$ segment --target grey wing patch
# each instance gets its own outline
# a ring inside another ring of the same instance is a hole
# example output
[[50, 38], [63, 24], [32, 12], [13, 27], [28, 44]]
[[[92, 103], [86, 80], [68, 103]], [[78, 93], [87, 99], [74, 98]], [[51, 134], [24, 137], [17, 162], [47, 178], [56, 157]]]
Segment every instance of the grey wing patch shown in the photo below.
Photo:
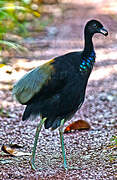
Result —
[[35, 94], [39, 92], [43, 85], [51, 78], [51, 73], [52, 75], [53, 69], [54, 69], [52, 65], [48, 63], [45, 64], [41, 66], [36, 68], [29, 72], [25, 75], [14, 85], [13, 90], [13, 97], [14, 95], [16, 99], [22, 104], [24, 104], [30, 100]]

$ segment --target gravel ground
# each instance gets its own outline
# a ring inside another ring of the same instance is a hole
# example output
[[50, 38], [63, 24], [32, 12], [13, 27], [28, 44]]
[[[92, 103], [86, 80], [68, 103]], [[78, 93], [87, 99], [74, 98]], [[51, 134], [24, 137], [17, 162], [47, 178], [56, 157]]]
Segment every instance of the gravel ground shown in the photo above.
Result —
[[79, 119], [87, 120], [91, 126], [91, 130], [87, 131], [76, 131], [64, 135], [67, 159], [69, 166], [79, 167], [80, 169], [64, 171], [62, 164], [62, 160], [58, 129], [53, 132], [42, 129], [40, 136], [37, 149], [36, 160], [37, 167], [42, 169], [38, 169], [35, 172], [30, 168], [28, 156], [16, 157], [11, 157], [0, 151], [0, 180], [22, 179], [31, 180], [45, 180], [52, 179], [65, 180], [63, 179], [72, 180], [117, 180], [117, 158], [116, 147], [107, 148], [110, 143], [110, 139], [112, 136], [117, 134], [117, 52], [117, 32], [116, 34], [117, 26], [117, 16], [114, 10], [114, 1], [111, 1], [110, 7], [109, 5], [110, 1], [83, 1], [72, 0], [72, 4], [71, 2], [54, 7], [54, 10], [57, 10], [56, 16], [52, 25], [48, 27], [43, 35], [24, 40], [24, 42], [31, 51], [23, 57], [17, 57], [16, 55], [11, 59], [12, 67], [8, 66], [1, 69], [0, 74], [1, 79], [0, 82], [0, 100], [4, 109], [4, 113], [1, 114], [0, 119], [0, 147], [3, 144], [15, 143], [24, 145], [23, 150], [30, 153], [33, 146], [34, 137], [37, 124], [39, 120], [32, 122], [28, 121], [24, 122], [21, 121], [21, 117], [24, 107], [13, 100], [11, 93], [12, 82], [14, 82], [22, 76], [27, 70], [37, 66], [39, 64], [44, 63], [40, 59], [45, 60], [70, 51], [75, 51], [81, 49], [83, 46], [83, 28], [86, 21], [93, 18], [100, 19], [107, 28], [109, 32], [109, 36], [106, 38], [100, 35], [94, 37], [94, 42], [97, 56], [96, 63], [88, 83], [85, 102], [82, 107], [66, 125], [70, 124], [70, 123]]

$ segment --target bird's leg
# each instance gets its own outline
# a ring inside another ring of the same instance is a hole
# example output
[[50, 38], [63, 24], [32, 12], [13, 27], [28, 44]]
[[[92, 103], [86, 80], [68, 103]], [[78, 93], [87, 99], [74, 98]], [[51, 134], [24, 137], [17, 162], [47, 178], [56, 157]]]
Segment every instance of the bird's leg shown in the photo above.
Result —
[[66, 171], [67, 169], [67, 164], [65, 155], [64, 142], [63, 135], [63, 131], [64, 119], [62, 119], [61, 122], [60, 128], [59, 129], [60, 139], [62, 151], [62, 154], [64, 162], [64, 167]]
[[42, 120], [41, 118], [39, 125], [37, 127], [35, 136], [34, 145], [32, 151], [31, 159], [30, 160], [31, 167], [34, 171], [36, 169], [35, 162], [34, 164], [35, 160], [35, 155], [37, 144], [38, 139], [40, 131], [41, 131], [42, 126], [44, 123], [46, 119], [47, 118], [43, 118]]
[[61, 124], [59, 129], [60, 139], [62, 150], [62, 154], [64, 162], [64, 169], [67, 170], [80, 170], [82, 169], [78, 167], [74, 167], [70, 166], [72, 167], [67, 166], [67, 163], [65, 155], [64, 143], [63, 134], [63, 127], [65, 119], [64, 121], [64, 118], [61, 122]]

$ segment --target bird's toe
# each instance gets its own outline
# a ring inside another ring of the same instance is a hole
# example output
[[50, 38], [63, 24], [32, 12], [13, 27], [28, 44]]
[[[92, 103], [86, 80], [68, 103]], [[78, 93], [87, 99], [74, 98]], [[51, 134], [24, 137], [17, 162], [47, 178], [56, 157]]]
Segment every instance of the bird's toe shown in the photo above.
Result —
[[33, 159], [31, 158], [29, 162], [31, 166], [32, 169], [35, 170], [36, 170], [36, 166]]

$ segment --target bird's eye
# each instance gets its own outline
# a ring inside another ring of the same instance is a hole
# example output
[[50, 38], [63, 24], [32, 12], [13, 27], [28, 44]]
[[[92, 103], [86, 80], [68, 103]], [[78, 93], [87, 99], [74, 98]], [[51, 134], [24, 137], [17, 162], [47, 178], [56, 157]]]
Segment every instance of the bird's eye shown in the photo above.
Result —
[[98, 26], [96, 24], [92, 24], [94, 25], [92, 26], [96, 28]]

